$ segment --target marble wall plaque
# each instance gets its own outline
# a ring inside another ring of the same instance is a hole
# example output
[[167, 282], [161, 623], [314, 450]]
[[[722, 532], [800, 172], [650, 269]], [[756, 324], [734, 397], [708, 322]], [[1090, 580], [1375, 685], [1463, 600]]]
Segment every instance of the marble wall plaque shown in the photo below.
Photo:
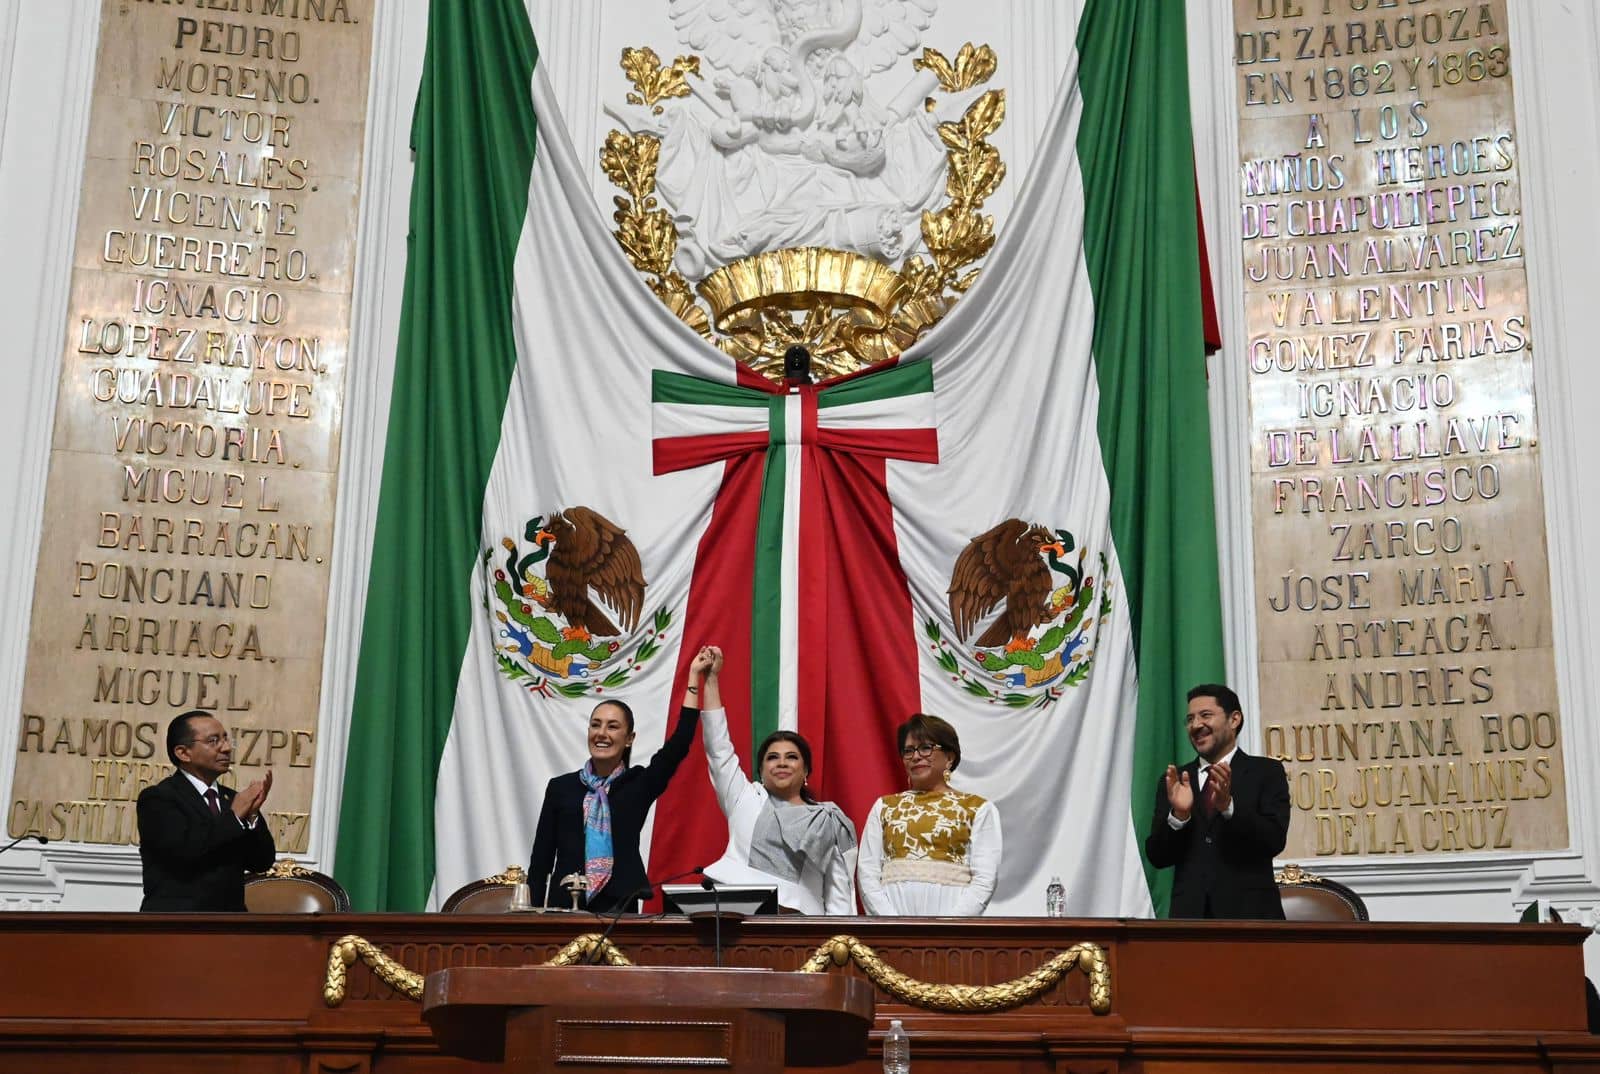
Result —
[[1562, 717], [1557, 692], [1527, 283], [1520, 152], [1513, 115], [1513, 55], [1504, 0], [1235, 0], [1235, 58], [1240, 120], [1241, 239], [1245, 282], [1254, 542], [1261, 709], [1257, 714], [1267, 751], [1287, 762], [1295, 808], [1285, 858], [1547, 851], [1568, 847]]
[[170, 773], [164, 734], [173, 716], [196, 707], [214, 715], [232, 734], [234, 770], [224, 782], [243, 785], [271, 768], [275, 781], [266, 809], [281, 853], [307, 850], [364, 135], [374, 0], [104, 0], [48, 480], [7, 832], [82, 843], [137, 843], [134, 807], [140, 789]]

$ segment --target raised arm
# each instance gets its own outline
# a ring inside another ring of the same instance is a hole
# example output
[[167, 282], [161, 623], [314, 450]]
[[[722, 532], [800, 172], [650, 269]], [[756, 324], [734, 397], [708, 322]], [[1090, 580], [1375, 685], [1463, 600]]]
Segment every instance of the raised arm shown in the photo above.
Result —
[[995, 890], [1002, 856], [1002, 834], [998, 810], [992, 802], [984, 802], [974, 817], [968, 861], [973, 876], [957, 903], [956, 913], [960, 916], [982, 916]]
[[646, 777], [652, 800], [663, 793], [678, 767], [687, 755], [697, 731], [700, 714], [696, 709], [685, 708], [680, 710], [677, 723], [671, 735], [652, 757], [647, 768]]
[[883, 799], [879, 799], [872, 808], [861, 832], [861, 844], [856, 873], [861, 900], [867, 913], [874, 915], [888, 915], [894, 912], [882, 883], [881, 876], [884, 858], [882, 828]]
[[646, 774], [647, 785], [652, 800], [663, 794], [671, 778], [688, 753], [703, 708], [721, 707], [720, 694], [715, 673], [720, 670], [722, 659], [720, 650], [703, 646], [690, 663], [687, 685], [678, 721], [671, 735], [651, 759]]
[[753, 785], [746, 777], [740, 765], [728, 728], [726, 709], [704, 709], [701, 714], [701, 731], [708, 762], [708, 771], [721, 808], [725, 815], [731, 816], [743, 796], [750, 791]]
[[713, 646], [703, 646], [691, 661], [684, 703], [686, 707], [698, 705], [701, 709], [701, 731], [708, 762], [708, 771], [720, 806], [725, 815], [731, 817], [742, 797], [751, 792], [752, 785], [741, 768], [728, 729], [726, 712], [722, 706], [719, 681], [723, 658], [720, 648]]
[[700, 709], [721, 708], [719, 677], [724, 658], [719, 647], [702, 645], [691, 660], [687, 672], [687, 678], [682, 707]]

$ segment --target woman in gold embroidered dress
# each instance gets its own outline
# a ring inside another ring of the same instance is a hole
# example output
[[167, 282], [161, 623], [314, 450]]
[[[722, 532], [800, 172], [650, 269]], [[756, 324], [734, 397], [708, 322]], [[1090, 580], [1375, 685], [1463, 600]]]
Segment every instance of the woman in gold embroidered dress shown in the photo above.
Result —
[[981, 916], [994, 891], [1002, 852], [1001, 824], [995, 806], [978, 795], [952, 789], [948, 780], [960, 763], [960, 743], [954, 727], [939, 717], [918, 713], [897, 728], [897, 739], [911, 789], [878, 799], [863, 826], [858, 869], [858, 889], [868, 914], [915, 916]]

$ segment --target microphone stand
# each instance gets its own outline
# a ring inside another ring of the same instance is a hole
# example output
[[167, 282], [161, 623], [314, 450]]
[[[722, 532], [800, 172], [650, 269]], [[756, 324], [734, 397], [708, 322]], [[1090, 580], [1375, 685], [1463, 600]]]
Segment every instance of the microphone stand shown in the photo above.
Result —
[[[639, 885], [623, 900], [612, 914], [611, 920], [598, 940], [585, 963], [591, 965], [598, 965], [605, 943], [630, 906], [634, 905], [636, 899], [653, 886], [648, 876], [645, 881]], [[683, 870], [658, 882], [664, 884], [703, 872], [704, 866]]]
[[722, 968], [722, 956], [721, 927], [722, 913], [720, 903], [720, 888], [710, 877], [702, 878], [702, 887], [713, 893], [715, 910], [714, 923], [714, 941], [715, 963], [717, 968]]
[[23, 842], [30, 839], [36, 840], [41, 846], [49, 844], [49, 839], [41, 835], [30, 833], [22, 836], [12, 841], [3, 847], [0, 847], [0, 854], [3, 854]]

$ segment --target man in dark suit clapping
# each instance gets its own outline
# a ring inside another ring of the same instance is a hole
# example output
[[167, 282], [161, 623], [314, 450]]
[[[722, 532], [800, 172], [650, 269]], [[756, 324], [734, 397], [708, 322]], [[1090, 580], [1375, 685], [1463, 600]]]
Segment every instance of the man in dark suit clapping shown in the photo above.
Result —
[[272, 784], [271, 770], [240, 792], [220, 785], [217, 780], [231, 768], [232, 747], [225, 727], [210, 714], [194, 709], [175, 718], [167, 729], [167, 752], [178, 772], [141, 792], [137, 804], [144, 896], [140, 910], [165, 912], [244, 911], [244, 872], [270, 869], [276, 856], [270, 828], [260, 812]]
[[1170, 917], [1178, 918], [1284, 919], [1284, 915], [1273, 872], [1273, 860], [1285, 847], [1291, 807], [1285, 768], [1275, 759], [1250, 756], [1236, 746], [1243, 715], [1236, 692], [1221, 684], [1202, 684], [1188, 691], [1187, 728], [1198, 758], [1180, 768], [1169, 765], [1157, 788], [1155, 815], [1145, 845], [1147, 859], [1157, 868], [1176, 867]]

